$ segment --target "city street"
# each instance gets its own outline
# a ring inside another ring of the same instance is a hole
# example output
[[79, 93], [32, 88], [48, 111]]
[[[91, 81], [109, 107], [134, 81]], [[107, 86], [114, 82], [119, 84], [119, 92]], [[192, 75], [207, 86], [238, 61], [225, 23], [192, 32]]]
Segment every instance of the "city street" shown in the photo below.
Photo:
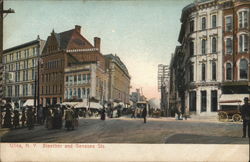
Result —
[[149, 144], [172, 143], [183, 143], [206, 144], [248, 144], [248, 138], [243, 139], [241, 138], [242, 132], [242, 127], [241, 123], [232, 123], [234, 122], [223, 123], [215, 121], [195, 120], [196, 119], [180, 120], [178, 121], [172, 118], [149, 118], [147, 123], [145, 125], [142, 119], [134, 119], [124, 117], [120, 118], [107, 119], [103, 121], [99, 119], [85, 119], [81, 118], [79, 121], [79, 127], [73, 131], [68, 131], [64, 129], [58, 130], [48, 130], [43, 126], [36, 126], [34, 130], [29, 130], [26, 128], [7, 131], [6, 129], [1, 129], [1, 142], [35, 142], [37, 143], [42, 142], [65, 143], [144, 143]]

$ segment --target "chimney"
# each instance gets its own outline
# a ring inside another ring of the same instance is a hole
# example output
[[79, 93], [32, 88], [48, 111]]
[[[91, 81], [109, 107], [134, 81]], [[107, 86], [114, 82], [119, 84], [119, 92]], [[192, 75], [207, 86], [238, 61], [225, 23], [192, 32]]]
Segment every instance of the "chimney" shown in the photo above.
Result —
[[97, 37], [94, 37], [94, 47], [99, 49], [98, 50], [100, 53], [100, 49], [101, 39]]
[[75, 30], [79, 33], [81, 33], [81, 26], [77, 25], [75, 25]]

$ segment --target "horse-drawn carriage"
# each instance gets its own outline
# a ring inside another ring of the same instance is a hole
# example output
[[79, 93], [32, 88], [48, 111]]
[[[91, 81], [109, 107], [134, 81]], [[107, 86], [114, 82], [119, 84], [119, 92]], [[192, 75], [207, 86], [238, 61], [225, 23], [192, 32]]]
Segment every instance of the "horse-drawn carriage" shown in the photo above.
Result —
[[219, 121], [225, 122], [231, 120], [235, 122], [239, 122], [242, 121], [241, 115], [241, 111], [240, 113], [239, 109], [230, 109], [228, 110], [218, 110], [218, 117]]

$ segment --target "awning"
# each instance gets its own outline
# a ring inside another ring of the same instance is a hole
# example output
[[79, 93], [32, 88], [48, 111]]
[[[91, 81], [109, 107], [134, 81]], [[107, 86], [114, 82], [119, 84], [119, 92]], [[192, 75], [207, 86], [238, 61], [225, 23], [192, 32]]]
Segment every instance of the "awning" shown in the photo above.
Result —
[[103, 107], [100, 103], [92, 102], [90, 102], [90, 104], [89, 108], [92, 109], [90, 108], [95, 109], [102, 109]]
[[249, 95], [245, 94], [225, 94], [221, 95], [221, 96], [219, 100], [219, 104], [222, 105], [236, 105], [236, 106], [244, 104], [244, 99], [245, 97], [249, 97]]
[[23, 107], [28, 106], [34, 106], [34, 99], [27, 99], [23, 105]]
[[73, 106], [75, 108], [89, 108], [87, 107], [94, 109], [101, 109], [102, 107], [103, 106], [99, 103], [93, 102], [88, 103], [85, 101], [83, 102], [63, 102], [62, 105], [66, 105]]

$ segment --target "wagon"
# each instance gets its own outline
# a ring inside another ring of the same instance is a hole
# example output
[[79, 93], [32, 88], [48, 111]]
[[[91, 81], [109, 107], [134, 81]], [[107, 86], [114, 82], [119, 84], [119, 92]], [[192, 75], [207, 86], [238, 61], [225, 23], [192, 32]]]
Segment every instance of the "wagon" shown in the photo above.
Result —
[[218, 120], [224, 122], [231, 120], [235, 121], [233, 122], [238, 122], [242, 121], [241, 114], [239, 110], [240, 109], [236, 109], [230, 110], [231, 109], [227, 110], [218, 110]]

